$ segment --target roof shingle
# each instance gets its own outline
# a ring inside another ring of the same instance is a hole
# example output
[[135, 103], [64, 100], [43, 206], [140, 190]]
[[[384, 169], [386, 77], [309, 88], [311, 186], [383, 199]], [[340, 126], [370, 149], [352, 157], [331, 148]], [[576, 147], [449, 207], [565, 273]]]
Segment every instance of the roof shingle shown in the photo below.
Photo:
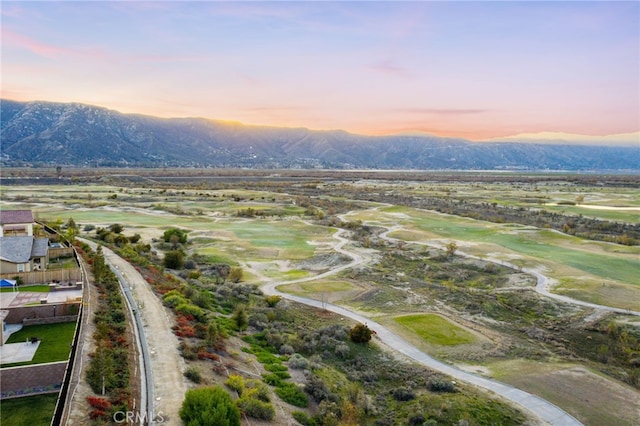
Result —
[[34, 221], [33, 215], [31, 210], [2, 210], [0, 213], [0, 225], [10, 224], [33, 223]]

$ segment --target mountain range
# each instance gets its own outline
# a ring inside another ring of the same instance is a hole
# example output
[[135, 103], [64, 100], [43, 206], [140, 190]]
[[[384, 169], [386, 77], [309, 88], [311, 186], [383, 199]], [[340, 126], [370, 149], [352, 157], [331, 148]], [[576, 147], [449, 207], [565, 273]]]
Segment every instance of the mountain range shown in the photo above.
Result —
[[134, 114], [126, 114], [100, 107], [76, 103], [30, 102], [0, 100], [0, 161], [4, 165], [142, 166], [151, 167], [174, 166], [205, 167], [291, 168], [372, 169], [465, 170], [556, 170], [579, 171], [640, 171], [640, 145], [595, 145], [593, 140], [580, 144], [559, 139], [543, 140], [523, 136], [522, 141], [515, 138], [499, 141], [473, 142], [461, 139], [422, 135], [366, 136], [340, 131], [317, 131], [304, 128], [286, 128], [258, 126], [199, 118], [163, 118]]

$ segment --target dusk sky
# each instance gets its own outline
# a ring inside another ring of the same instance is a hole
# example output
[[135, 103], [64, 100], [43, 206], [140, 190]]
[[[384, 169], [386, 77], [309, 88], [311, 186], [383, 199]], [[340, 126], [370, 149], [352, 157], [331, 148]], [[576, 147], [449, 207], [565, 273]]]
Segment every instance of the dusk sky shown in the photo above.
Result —
[[547, 2], [485, 1], [415, 2], [92, 2], [19, 2], [2, 0], [1, 91], [2, 99], [89, 103], [125, 112], [170, 117], [194, 116], [256, 124], [321, 129], [340, 129], [363, 134], [418, 132], [480, 140], [523, 133], [562, 132], [597, 136], [640, 131], [640, 1]]

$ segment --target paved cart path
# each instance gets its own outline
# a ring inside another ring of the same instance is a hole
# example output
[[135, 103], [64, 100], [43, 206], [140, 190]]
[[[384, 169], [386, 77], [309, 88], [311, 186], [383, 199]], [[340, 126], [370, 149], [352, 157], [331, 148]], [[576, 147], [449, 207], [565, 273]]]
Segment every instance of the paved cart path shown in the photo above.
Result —
[[264, 293], [270, 295], [277, 295], [290, 300], [310, 306], [331, 311], [359, 322], [365, 323], [376, 332], [376, 336], [386, 345], [427, 367], [441, 372], [459, 380], [490, 391], [513, 403], [536, 418], [549, 425], [568, 426], [582, 424], [578, 420], [555, 405], [537, 396], [503, 383], [460, 370], [452, 366], [436, 360], [404, 340], [393, 332], [371, 319], [340, 306], [316, 300], [281, 292], [276, 288], [281, 285], [305, 282], [321, 279], [362, 264], [365, 260], [359, 254], [345, 250], [344, 246], [350, 241], [343, 237], [345, 230], [339, 229], [334, 236], [338, 241], [335, 247], [336, 251], [352, 258], [352, 261], [348, 264], [337, 267], [319, 275], [290, 281], [277, 282], [273, 281], [260, 286]]

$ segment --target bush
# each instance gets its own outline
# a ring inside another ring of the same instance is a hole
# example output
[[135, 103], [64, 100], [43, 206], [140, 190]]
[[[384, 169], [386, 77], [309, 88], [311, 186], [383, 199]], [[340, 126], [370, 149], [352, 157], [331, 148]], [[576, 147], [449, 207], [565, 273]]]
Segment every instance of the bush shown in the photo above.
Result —
[[[180, 229], [176, 228], [172, 228], [167, 230], [163, 233], [163, 241], [167, 243], [174, 241], [184, 244], [187, 242], [187, 233]], [[173, 239], [172, 236], [176, 236]]]
[[282, 379], [281, 377], [274, 373], [269, 373], [271, 374], [267, 374], [263, 375], [263, 378], [264, 382], [272, 386], [280, 386], [283, 384]]
[[289, 367], [293, 369], [305, 369], [307, 368], [309, 363], [308, 362], [302, 355], [295, 353], [290, 358], [288, 362]]
[[454, 384], [448, 381], [437, 379], [433, 379], [428, 382], [427, 386], [430, 391], [440, 393], [452, 393], [456, 392], [456, 388], [455, 388]]
[[173, 250], [166, 253], [163, 260], [163, 264], [165, 268], [172, 269], [181, 269], [184, 265], [184, 253], [180, 250]]
[[410, 389], [402, 387], [394, 389], [390, 392], [394, 399], [398, 401], [409, 401], [415, 399], [416, 396], [414, 391]]
[[205, 387], [193, 389], [187, 391], [179, 414], [182, 421], [189, 426], [240, 426], [240, 412], [238, 408], [227, 392], [219, 386], [213, 387]]
[[188, 367], [184, 373], [184, 376], [190, 380], [195, 383], [199, 383], [203, 380], [201, 374], [197, 368], [193, 367]]
[[168, 294], [163, 297], [164, 302], [167, 306], [171, 307], [175, 307], [182, 304], [186, 304], [189, 302], [183, 296], [174, 294], [170, 295]]
[[305, 408], [308, 406], [308, 399], [305, 393], [294, 384], [289, 382], [285, 382], [287, 383], [282, 383], [282, 385], [276, 388], [275, 392], [282, 400], [290, 404], [298, 407]]
[[244, 390], [245, 386], [245, 382], [243, 377], [239, 375], [235, 374], [231, 374], [225, 382], [225, 385], [231, 389], [237, 392], [238, 395], [241, 396]]
[[291, 413], [294, 419], [299, 423], [304, 426], [317, 426], [318, 424], [314, 418], [310, 417], [307, 413], [300, 411], [295, 411]]
[[281, 296], [276, 295], [266, 296], [265, 300], [268, 306], [272, 308], [276, 306], [281, 299], [282, 299]]
[[371, 340], [372, 334], [371, 330], [369, 329], [367, 325], [363, 324], [357, 324], [350, 330], [349, 335], [351, 340], [356, 343], [367, 343]]
[[275, 412], [274, 407], [270, 403], [262, 401], [261, 400], [249, 397], [242, 397], [236, 402], [241, 411], [250, 417], [263, 420], [272, 420], [275, 416]]
[[270, 402], [271, 398], [269, 388], [268, 386], [258, 380], [254, 379], [250, 379], [245, 382], [246, 387], [245, 389], [245, 393], [260, 400], [264, 402]]
[[186, 316], [190, 315], [194, 318], [201, 320], [204, 316], [204, 311], [199, 307], [195, 305], [188, 303], [181, 303], [174, 308], [177, 313], [181, 313]]

